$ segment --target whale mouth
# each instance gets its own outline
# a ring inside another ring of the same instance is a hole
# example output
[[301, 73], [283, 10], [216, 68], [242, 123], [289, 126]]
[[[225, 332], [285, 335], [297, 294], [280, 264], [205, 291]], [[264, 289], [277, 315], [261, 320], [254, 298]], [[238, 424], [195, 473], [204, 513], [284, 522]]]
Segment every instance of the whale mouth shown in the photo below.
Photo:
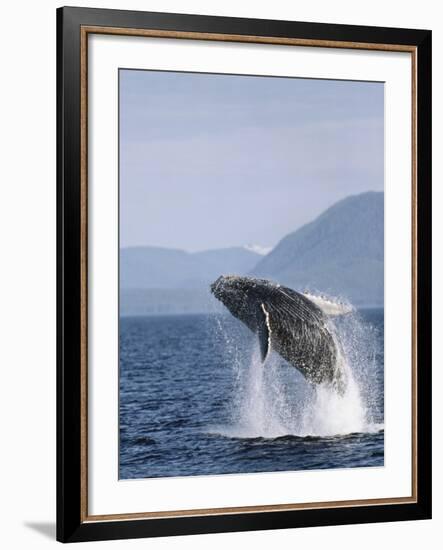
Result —
[[211, 291], [215, 298], [221, 302], [235, 317], [239, 317], [241, 311], [248, 309], [249, 302], [248, 297], [249, 285], [245, 283], [245, 278], [237, 275], [222, 275], [215, 281], [210, 286]]
[[280, 286], [267, 280], [258, 279], [251, 277], [230, 274], [220, 276], [210, 285], [210, 289], [213, 295], [233, 312], [233, 310], [237, 311], [248, 306], [248, 303], [256, 302], [263, 297], [263, 291], [262, 287], [265, 287], [267, 291], [273, 291]]

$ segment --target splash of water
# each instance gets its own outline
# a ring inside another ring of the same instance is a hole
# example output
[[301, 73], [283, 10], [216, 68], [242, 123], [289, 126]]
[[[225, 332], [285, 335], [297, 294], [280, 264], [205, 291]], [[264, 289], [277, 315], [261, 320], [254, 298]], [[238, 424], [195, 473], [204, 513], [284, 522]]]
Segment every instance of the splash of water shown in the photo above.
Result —
[[358, 385], [348, 362], [340, 356], [339, 363], [346, 380], [345, 390], [342, 396], [329, 386], [323, 385], [316, 387], [303, 415], [301, 427], [301, 435], [330, 436], [368, 431], [367, 418], [367, 410]]
[[333, 322], [331, 327], [340, 349], [339, 362], [346, 381], [345, 392], [341, 395], [328, 385], [310, 386], [299, 372], [288, 364], [275, 353], [271, 353], [263, 365], [256, 338], [248, 353], [241, 353], [239, 343], [227, 335], [227, 329], [220, 323], [219, 328], [224, 333], [225, 341], [234, 373], [235, 387], [231, 410], [231, 424], [218, 430], [223, 435], [242, 438], [274, 438], [286, 435], [327, 437], [377, 431], [383, 426], [375, 422], [380, 413], [377, 409], [376, 382], [374, 378], [377, 340], [375, 333], [362, 323], [358, 313], [354, 312]]

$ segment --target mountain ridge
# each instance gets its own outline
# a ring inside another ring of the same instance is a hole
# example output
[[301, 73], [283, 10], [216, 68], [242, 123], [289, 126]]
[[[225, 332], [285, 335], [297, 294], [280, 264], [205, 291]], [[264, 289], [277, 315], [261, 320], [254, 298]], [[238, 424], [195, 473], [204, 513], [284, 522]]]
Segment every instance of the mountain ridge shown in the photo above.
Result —
[[334, 204], [314, 220], [284, 237], [270, 253], [260, 260], [249, 274], [257, 277], [268, 278], [297, 290], [305, 290], [318, 291], [346, 299], [357, 304], [368, 304], [381, 305], [383, 301], [384, 251], [384, 193], [371, 191], [362, 194], [350, 196]]
[[135, 315], [166, 313], [202, 313], [216, 310], [214, 300], [209, 291], [209, 284], [223, 274], [247, 275], [269, 279], [297, 290], [325, 294], [347, 301], [358, 307], [383, 305], [384, 297], [384, 192], [370, 192], [349, 196], [332, 205], [315, 219], [283, 237], [267, 255], [263, 256], [245, 247], [233, 247], [195, 252], [157, 247], [129, 247], [120, 250], [121, 315]]
[[243, 274], [248, 272], [254, 267], [261, 256], [257, 253], [241, 247], [233, 247], [195, 252], [188, 252], [184, 250], [152, 246], [144, 247], [129, 247], [120, 249], [120, 286], [124, 289], [142, 289], [157, 288], [161, 289], [174, 288], [196, 288], [209, 283], [225, 269]]

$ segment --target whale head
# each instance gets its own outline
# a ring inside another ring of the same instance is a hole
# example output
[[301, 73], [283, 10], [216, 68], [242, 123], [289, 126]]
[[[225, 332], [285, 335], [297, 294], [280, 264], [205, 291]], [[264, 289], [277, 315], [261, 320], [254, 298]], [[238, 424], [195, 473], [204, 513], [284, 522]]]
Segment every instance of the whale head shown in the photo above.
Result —
[[238, 318], [253, 330], [257, 330], [257, 320], [261, 321], [263, 314], [263, 306], [267, 303], [278, 286], [266, 280], [234, 275], [222, 275], [211, 286], [211, 290], [213, 294], [234, 316]]

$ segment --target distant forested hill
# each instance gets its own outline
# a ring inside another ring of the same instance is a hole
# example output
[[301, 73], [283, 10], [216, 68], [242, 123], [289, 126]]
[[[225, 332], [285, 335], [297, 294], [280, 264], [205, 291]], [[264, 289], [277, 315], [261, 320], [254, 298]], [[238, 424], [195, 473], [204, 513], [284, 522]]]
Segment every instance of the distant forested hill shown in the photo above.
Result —
[[221, 305], [210, 295], [209, 286], [221, 273], [246, 274], [254, 267], [261, 256], [253, 251], [238, 247], [191, 253], [181, 250], [152, 247], [123, 248], [120, 252], [120, 314], [124, 316], [135, 315], [203, 313], [210, 311], [221, 311]]
[[191, 253], [181, 250], [156, 247], [133, 247], [120, 250], [120, 287], [126, 289], [147, 289], [158, 288], [162, 289], [193, 288], [201, 288], [213, 282], [221, 273], [246, 274], [256, 265], [261, 256], [254, 252], [242, 247], [236, 247]]
[[283, 238], [273, 250], [259, 262], [251, 272], [253, 276], [269, 278], [295, 289], [303, 290], [308, 289], [346, 298], [356, 305], [383, 305], [384, 285], [384, 194], [380, 192], [368, 192], [363, 194], [348, 197], [332, 206], [316, 219]]
[[383, 304], [384, 286], [384, 194], [380, 192], [369, 192], [349, 197], [335, 204], [313, 221], [284, 237], [265, 257], [243, 247], [236, 247], [192, 253], [181, 250], [152, 247], [125, 248], [120, 251], [120, 302], [122, 315], [135, 315], [173, 313], [194, 313], [212, 311], [221, 307], [210, 294], [209, 285], [221, 274], [247, 275], [270, 279], [298, 290], [310, 290], [346, 299], [357, 306], [379, 306]]

